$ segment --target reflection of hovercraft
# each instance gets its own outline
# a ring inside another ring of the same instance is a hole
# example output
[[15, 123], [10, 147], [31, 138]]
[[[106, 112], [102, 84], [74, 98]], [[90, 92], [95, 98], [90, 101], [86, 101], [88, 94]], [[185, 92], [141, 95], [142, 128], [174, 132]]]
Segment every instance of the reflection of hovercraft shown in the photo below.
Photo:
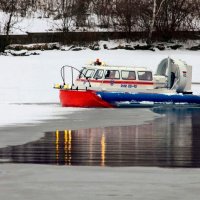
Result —
[[[193, 95], [191, 89], [192, 67], [182, 61], [169, 58], [166, 58], [159, 63], [155, 76], [153, 75], [151, 70], [143, 67], [121, 66], [114, 66], [106, 65], [98, 60], [98, 64], [95, 62], [84, 67], [80, 71], [73, 67], [68, 66], [64, 66], [61, 71], [62, 73], [63, 85], [56, 85], [56, 88], [60, 89], [60, 99], [62, 106], [75, 107], [148, 107], [152, 107], [162, 105], [181, 105], [181, 106], [194, 104], [196, 105], [200, 105], [200, 96]], [[71, 84], [66, 84], [65, 77], [66, 73], [65, 72], [66, 69], [71, 69]], [[80, 72], [75, 81], [74, 80], [74, 70]]]
[[151, 108], [151, 110], [155, 113], [162, 115], [166, 115], [167, 113], [172, 115], [176, 115], [178, 113], [180, 114], [181, 113], [185, 115], [189, 115], [190, 113], [194, 112], [194, 108], [198, 113], [200, 108], [199, 106], [197, 110], [197, 107], [193, 107], [189, 104], [185, 105], [187, 104], [183, 105], [179, 104], [180, 105], [175, 104], [177, 105], [163, 106], [162, 105]]

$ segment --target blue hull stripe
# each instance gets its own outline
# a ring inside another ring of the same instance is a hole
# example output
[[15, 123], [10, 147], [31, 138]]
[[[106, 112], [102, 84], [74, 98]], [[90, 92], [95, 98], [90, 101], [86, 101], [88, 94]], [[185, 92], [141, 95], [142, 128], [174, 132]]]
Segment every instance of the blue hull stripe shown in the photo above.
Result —
[[181, 94], [168, 95], [164, 94], [156, 94], [136, 93], [132, 93], [114, 92], [97, 92], [98, 96], [99, 94], [103, 100], [109, 102], [109, 103], [122, 102], [140, 102], [147, 101], [157, 103], [183, 103], [200, 104], [200, 96], [189, 94], [185, 95]]

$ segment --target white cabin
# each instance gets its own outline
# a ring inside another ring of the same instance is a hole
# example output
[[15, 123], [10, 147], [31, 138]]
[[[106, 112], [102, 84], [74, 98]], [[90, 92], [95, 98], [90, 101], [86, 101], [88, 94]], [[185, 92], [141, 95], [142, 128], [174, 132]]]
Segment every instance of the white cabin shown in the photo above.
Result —
[[117, 91], [150, 93], [191, 93], [191, 84], [192, 70], [191, 66], [186, 65], [183, 61], [170, 59], [168, 58], [161, 61], [161, 62], [158, 66], [157, 71], [155, 75], [153, 75], [152, 71], [144, 67], [120, 66], [112, 66], [103, 64], [99, 61], [83, 67], [80, 73], [75, 82], [74, 87], [78, 89], [88, 89], [98, 91]]

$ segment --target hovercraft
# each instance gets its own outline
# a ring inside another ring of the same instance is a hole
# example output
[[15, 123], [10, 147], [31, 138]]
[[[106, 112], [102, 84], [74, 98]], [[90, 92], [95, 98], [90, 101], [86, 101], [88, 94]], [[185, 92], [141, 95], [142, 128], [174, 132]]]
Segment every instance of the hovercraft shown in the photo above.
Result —
[[[74, 67], [65, 65], [61, 69], [61, 76], [64, 84], [57, 84], [53, 87], [60, 90], [60, 101], [62, 106], [67, 107], [91, 107], [102, 108], [125, 107], [145, 107], [163, 105], [200, 105], [200, 96], [196, 95], [193, 95], [191, 88], [192, 80], [192, 66], [188, 65], [183, 61], [170, 58], [167, 58], [162, 60], [158, 66], [155, 74], [153, 75], [152, 71], [144, 67], [120, 66], [107, 65], [97, 59], [97, 61], [85, 66], [80, 70]], [[67, 69], [71, 71], [71, 83], [67, 85], [66, 80]], [[77, 77], [74, 81], [74, 76], [75, 72], [79, 72]]]

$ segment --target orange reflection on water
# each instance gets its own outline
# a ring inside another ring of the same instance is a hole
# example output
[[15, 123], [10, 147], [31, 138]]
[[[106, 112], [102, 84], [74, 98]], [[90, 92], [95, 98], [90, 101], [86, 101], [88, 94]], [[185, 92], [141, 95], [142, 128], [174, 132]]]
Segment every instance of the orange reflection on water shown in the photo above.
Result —
[[71, 165], [71, 157], [72, 141], [72, 134], [71, 130], [65, 130], [64, 133], [64, 143], [65, 159], [65, 164], [67, 165]]
[[106, 146], [106, 141], [104, 133], [102, 134], [101, 143], [101, 166], [105, 166], [105, 160]]
[[58, 165], [59, 163], [59, 132], [60, 131], [56, 130], [56, 159]]

